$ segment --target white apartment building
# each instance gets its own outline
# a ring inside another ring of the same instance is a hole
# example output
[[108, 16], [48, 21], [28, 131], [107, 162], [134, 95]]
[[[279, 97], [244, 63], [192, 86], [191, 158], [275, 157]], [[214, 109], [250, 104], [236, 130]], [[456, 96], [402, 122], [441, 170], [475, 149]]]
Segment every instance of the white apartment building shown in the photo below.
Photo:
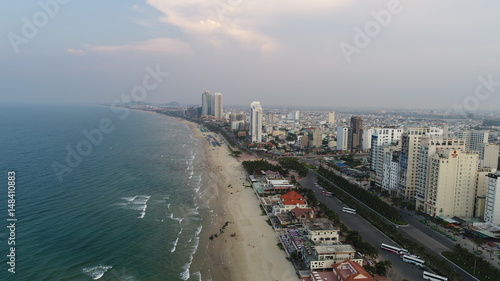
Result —
[[219, 92], [218, 92], [213, 95], [213, 116], [214, 116], [216, 120], [222, 120], [223, 118], [223, 95]]
[[397, 191], [399, 184], [399, 179], [400, 167], [399, 162], [401, 149], [400, 147], [391, 145], [392, 146], [385, 146], [383, 149], [384, 152], [383, 157], [383, 170], [380, 185], [381, 188], [388, 191], [393, 194]]
[[376, 173], [375, 181], [376, 185], [380, 187], [382, 186], [382, 180], [384, 175], [383, 171], [384, 163], [384, 148], [393, 145], [400, 140], [404, 129], [398, 128], [374, 128], [372, 132], [370, 140], [371, 140], [371, 169]]
[[349, 129], [348, 127], [337, 127], [337, 150], [345, 151], [349, 149], [348, 145]]
[[485, 168], [491, 169], [495, 169], [496, 170], [498, 166], [498, 160], [500, 147], [496, 144], [483, 144], [482, 148], [483, 154], [483, 158], [481, 159], [480, 157], [480, 167]]
[[251, 130], [249, 132], [253, 143], [261, 143], [262, 141], [262, 130], [263, 122], [262, 111], [262, 107], [259, 101], [255, 101], [251, 103], [250, 129]]
[[423, 206], [425, 201], [427, 189], [427, 177], [429, 170], [429, 166], [430, 160], [434, 155], [438, 149], [457, 149], [465, 152], [465, 141], [462, 139], [439, 136], [435, 137], [425, 136], [421, 140], [420, 145], [418, 149], [418, 157], [416, 185], [416, 192], [415, 196], [417, 209]]
[[475, 215], [473, 216], [480, 218], [484, 218], [486, 200], [486, 196], [488, 188], [489, 179], [488, 174], [493, 173], [497, 170], [495, 169], [491, 169], [483, 168], [479, 170], [478, 170], [476, 182], [476, 194], [475, 211]]
[[466, 145], [466, 149], [470, 151], [476, 151], [479, 153], [479, 157], [478, 168], [482, 168], [483, 167], [485, 152], [485, 146], [488, 142], [489, 135], [489, 131], [468, 130], [462, 131], [457, 133], [457, 136], [465, 141]]
[[364, 129], [362, 133], [362, 150], [367, 150], [371, 148], [372, 138], [371, 138], [375, 130], [372, 128], [367, 128], [369, 129]]
[[423, 128], [410, 128], [406, 129], [401, 138], [401, 144], [402, 146], [400, 162], [400, 182], [398, 191], [398, 195], [403, 197], [408, 200], [413, 200], [416, 194], [416, 189], [418, 165], [418, 150], [422, 137], [427, 136], [442, 136], [444, 131], [443, 129], [434, 127], [427, 128]]
[[488, 187], [486, 197], [486, 202], [484, 219], [486, 222], [490, 222], [497, 225], [500, 225], [500, 172], [496, 171], [498, 172], [488, 174]]
[[432, 216], [447, 217], [451, 217], [455, 216], [462, 217], [473, 217], [474, 211], [475, 194], [478, 156], [477, 152], [464, 151], [452, 149], [438, 149], [434, 155], [430, 158], [427, 184], [428, 184], [424, 206], [424, 211]]

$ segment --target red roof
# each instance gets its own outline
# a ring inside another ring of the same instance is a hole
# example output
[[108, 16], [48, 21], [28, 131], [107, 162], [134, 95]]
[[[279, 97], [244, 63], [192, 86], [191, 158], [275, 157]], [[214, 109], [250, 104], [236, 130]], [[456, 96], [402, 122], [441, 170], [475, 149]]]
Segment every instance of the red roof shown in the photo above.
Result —
[[299, 208], [297, 207], [292, 210], [296, 218], [300, 218], [302, 215], [306, 215], [307, 217], [311, 217], [311, 215], [313, 212], [314, 211], [310, 208]]
[[347, 259], [342, 262], [337, 264], [332, 265], [334, 271], [337, 272], [339, 277], [341, 281], [375, 281], [367, 271], [359, 264], [348, 259]]
[[300, 194], [295, 191], [291, 191], [287, 193], [280, 196], [282, 200], [284, 205], [295, 205], [297, 204], [302, 205], [306, 204], [304, 199]]

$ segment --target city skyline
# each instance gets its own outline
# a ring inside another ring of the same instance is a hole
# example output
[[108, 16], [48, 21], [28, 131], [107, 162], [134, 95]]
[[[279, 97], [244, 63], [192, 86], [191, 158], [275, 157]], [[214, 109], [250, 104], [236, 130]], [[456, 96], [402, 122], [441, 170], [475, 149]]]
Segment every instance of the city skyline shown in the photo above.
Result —
[[[494, 109], [499, 100], [498, 89], [500, 74], [495, 64], [499, 39], [493, 36], [500, 20], [497, 16], [500, 5], [492, 1], [477, 3], [390, 1], [344, 1], [288, 4], [238, 1], [209, 3], [195, 0], [186, 2], [134, 1], [115, 3], [88, 3], [49, 0], [38, 3], [3, 3], [2, 10], [9, 11], [0, 30], [4, 37], [1, 43], [4, 89], [1, 95], [4, 102], [89, 102], [110, 103], [126, 94], [143, 102], [160, 103], [177, 101], [183, 104], [199, 103], [199, 93], [208, 88], [224, 93], [225, 104], [247, 104], [256, 99], [269, 106], [286, 103], [290, 106], [305, 106], [330, 105], [336, 107], [430, 109], [482, 111]], [[148, 80], [147, 92], [141, 96], [136, 87], [142, 85], [147, 75], [156, 76], [157, 80]], [[92, 14], [92, 24], [88, 24], [87, 14]]]

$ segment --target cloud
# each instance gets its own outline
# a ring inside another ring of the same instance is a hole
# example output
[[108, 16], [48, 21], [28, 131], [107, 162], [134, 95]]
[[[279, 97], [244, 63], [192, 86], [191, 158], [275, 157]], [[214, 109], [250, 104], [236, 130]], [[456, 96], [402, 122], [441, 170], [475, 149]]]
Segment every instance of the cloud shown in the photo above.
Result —
[[67, 51], [67, 53], [74, 55], [85, 55], [86, 53], [86, 51], [85, 50], [81, 50], [68, 48], [66, 51]]
[[312, 14], [340, 7], [351, 1], [347, 0], [317, 0], [313, 3], [306, 1], [292, 3], [284, 0], [269, 1], [259, 0], [171, 0], [167, 1], [159, 0], [146, 0], [148, 4], [163, 13], [161, 21], [180, 28], [183, 32], [202, 43], [208, 43], [217, 47], [236, 42], [243, 46], [257, 49], [264, 53], [275, 52], [281, 48], [281, 44], [266, 31], [271, 25], [279, 23], [279, 17], [286, 15], [297, 15]]
[[68, 53], [79, 54], [84, 54], [87, 52], [129, 52], [136, 51], [152, 53], [160, 53], [183, 54], [191, 54], [192, 50], [189, 44], [178, 39], [166, 38], [154, 38], [141, 42], [137, 42], [128, 44], [118, 45], [86, 46], [86, 51], [82, 50], [78, 50], [68, 49]]

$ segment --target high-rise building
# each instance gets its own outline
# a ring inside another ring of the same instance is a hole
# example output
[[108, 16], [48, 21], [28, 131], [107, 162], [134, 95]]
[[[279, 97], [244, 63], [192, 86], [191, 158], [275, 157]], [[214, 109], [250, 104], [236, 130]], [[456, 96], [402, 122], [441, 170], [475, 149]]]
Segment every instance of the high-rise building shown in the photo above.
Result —
[[417, 165], [416, 190], [415, 196], [417, 209], [424, 206], [427, 190], [428, 183], [427, 180], [430, 170], [429, 168], [430, 160], [436, 153], [438, 149], [453, 149], [463, 151], [465, 151], [465, 144], [464, 140], [456, 138], [449, 138], [442, 136], [436, 136], [432, 137], [428, 136], [421, 137], [421, 140], [418, 149]]
[[480, 218], [484, 218], [485, 212], [486, 201], [486, 197], [488, 190], [489, 179], [488, 174], [496, 172], [496, 169], [489, 169], [483, 168], [478, 171], [476, 181], [476, 193], [475, 212], [474, 216]]
[[362, 150], [367, 150], [371, 149], [371, 146], [372, 136], [375, 131], [373, 128], [368, 128], [370, 129], [364, 129], [362, 135]]
[[499, 168], [498, 167], [498, 157], [500, 148], [498, 144], [484, 144], [482, 148], [483, 153], [483, 157], [484, 158], [480, 159], [482, 168], [495, 169]]
[[322, 137], [322, 133], [323, 133], [322, 129], [318, 128], [317, 128], [313, 130], [313, 139], [312, 146], [315, 147], [319, 148], [322, 147], [322, 141], [323, 141]]
[[443, 129], [433, 127], [431, 128], [410, 128], [406, 129], [401, 138], [401, 143], [402, 147], [401, 151], [400, 168], [400, 183], [398, 193], [398, 195], [403, 197], [407, 200], [414, 200], [416, 193], [416, 189], [418, 165], [418, 149], [423, 136], [443, 136]]
[[213, 107], [213, 95], [209, 92], [211, 91], [205, 91], [202, 95], [202, 107], [201, 116], [207, 116], [212, 115]]
[[213, 94], [213, 116], [214, 116], [216, 120], [222, 120], [223, 118], [223, 96], [220, 92]]
[[478, 153], [474, 151], [464, 151], [452, 149], [438, 149], [435, 154], [431, 157], [429, 164], [429, 170], [427, 184], [427, 191], [424, 206], [424, 212], [432, 216], [447, 217], [453, 217], [453, 216], [470, 218], [474, 216], [475, 193], [477, 169]]
[[297, 109], [296, 111], [289, 112], [287, 118], [288, 119], [290, 120], [299, 121], [300, 117], [300, 113]]
[[330, 124], [334, 124], [335, 122], [335, 112], [329, 112], [328, 115], [328, 123]]
[[251, 103], [251, 107], [250, 128], [250, 135], [253, 143], [261, 143], [262, 141], [262, 128], [263, 124], [262, 115], [262, 109], [261, 105], [259, 101], [255, 101]]
[[377, 183], [377, 186], [379, 186], [383, 189], [388, 191], [392, 194], [396, 193], [398, 189], [399, 183], [400, 167], [399, 163], [400, 159], [401, 147], [397, 145], [389, 145], [383, 147], [383, 157], [382, 174]]
[[[404, 129], [396, 128], [374, 128], [371, 137], [371, 169], [376, 173], [375, 180], [375, 184], [380, 187], [382, 185], [384, 158], [384, 148], [390, 146], [396, 145], [400, 140]], [[400, 142], [399, 145], [400, 148]]]
[[482, 168], [484, 163], [485, 150], [485, 146], [488, 142], [489, 135], [489, 131], [468, 130], [466, 131], [457, 132], [457, 136], [465, 141], [466, 145], [466, 149], [470, 151], [476, 151], [479, 153], [479, 157], [478, 168]]
[[350, 136], [349, 138], [351, 142], [350, 149], [356, 151], [361, 151], [362, 149], [362, 139], [363, 123], [361, 117], [356, 116], [352, 116], [354, 117], [351, 117], [350, 132]]
[[211, 94], [210, 91], [205, 91], [202, 95], [202, 107], [201, 116], [212, 116], [216, 119], [218, 120], [222, 120], [223, 118], [223, 101], [222, 94], [220, 93]]
[[484, 219], [486, 222], [490, 222], [497, 225], [500, 225], [500, 173], [498, 170], [497, 172], [488, 174], [488, 187], [486, 197], [486, 201]]
[[350, 128], [346, 127], [337, 127], [337, 150], [345, 151], [349, 149], [348, 144], [349, 132]]
[[277, 117], [275, 113], [268, 113], [267, 116], [267, 124], [270, 125], [274, 125], [277, 121]]

